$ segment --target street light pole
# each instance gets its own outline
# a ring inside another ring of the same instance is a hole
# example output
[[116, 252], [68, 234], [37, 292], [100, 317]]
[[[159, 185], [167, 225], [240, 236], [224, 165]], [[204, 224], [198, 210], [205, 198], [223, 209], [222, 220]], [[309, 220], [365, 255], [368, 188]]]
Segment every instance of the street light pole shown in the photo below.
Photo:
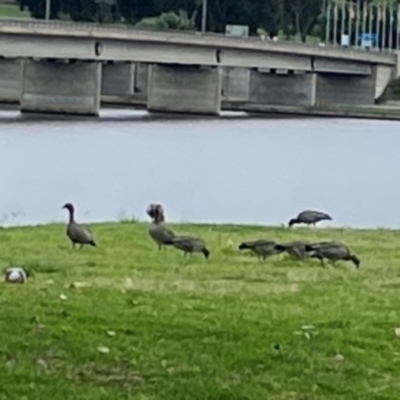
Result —
[[51, 4], [51, 0], [46, 0], [45, 9], [45, 18], [47, 21], [50, 20], [50, 14]]
[[325, 40], [325, 44], [328, 45], [329, 45], [330, 37], [330, 20], [331, 8], [331, 4], [330, 0], [327, 0], [325, 11], [326, 23]]
[[206, 32], [207, 20], [207, 0], [203, 0], [202, 7], [202, 15], [201, 28], [201, 32], [204, 33]]

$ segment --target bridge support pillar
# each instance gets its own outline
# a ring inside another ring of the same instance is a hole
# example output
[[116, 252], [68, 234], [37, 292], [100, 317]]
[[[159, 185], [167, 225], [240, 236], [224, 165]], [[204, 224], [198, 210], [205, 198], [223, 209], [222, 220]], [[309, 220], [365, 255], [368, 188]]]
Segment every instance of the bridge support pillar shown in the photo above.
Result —
[[22, 60], [16, 59], [0, 59], [0, 102], [18, 103], [19, 101], [21, 89], [21, 74]]
[[228, 67], [224, 67], [222, 71], [222, 96], [225, 100], [232, 101], [246, 101], [249, 99], [250, 83], [250, 76], [251, 72], [250, 69], [244, 68]]
[[263, 72], [252, 69], [250, 77], [250, 87], [249, 102], [259, 104], [282, 106], [314, 107], [315, 103], [316, 77], [314, 73], [290, 73], [286, 71], [283, 73]]
[[205, 114], [217, 115], [220, 111], [221, 99], [221, 92], [222, 76], [218, 67], [205, 67], [174, 65], [159, 65], [155, 64], [150, 66], [149, 75], [148, 100], [148, 111]]
[[375, 100], [380, 99], [385, 92], [388, 86], [392, 80], [396, 78], [396, 70], [390, 66], [378, 65], [373, 67], [373, 71], [375, 78]]
[[329, 73], [317, 73], [316, 98], [316, 105], [319, 107], [347, 105], [369, 105], [374, 104], [375, 96], [375, 79], [374, 75], [358, 75]]
[[103, 64], [102, 69], [101, 94], [108, 96], [128, 96], [134, 94], [135, 76], [135, 64], [131, 63], [117, 63], [113, 64]]
[[147, 96], [148, 88], [148, 87], [149, 65], [144, 63], [138, 63], [136, 64], [135, 73], [135, 92]]
[[79, 62], [73, 63], [49, 62], [44, 60], [37, 62], [27, 59], [23, 61], [22, 74], [22, 87], [20, 101], [21, 111], [70, 114], [93, 115], [98, 116], [100, 107], [101, 75], [101, 64], [98, 62]]

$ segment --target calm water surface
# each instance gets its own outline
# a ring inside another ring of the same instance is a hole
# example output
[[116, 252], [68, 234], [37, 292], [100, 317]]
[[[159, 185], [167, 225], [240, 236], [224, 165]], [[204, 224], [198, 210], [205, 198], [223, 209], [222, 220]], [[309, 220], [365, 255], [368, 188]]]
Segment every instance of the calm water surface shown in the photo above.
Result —
[[66, 214], [60, 207], [69, 200], [77, 205], [78, 218], [82, 221], [118, 220], [127, 217], [146, 219], [145, 210], [149, 202], [160, 201], [164, 203], [169, 221], [223, 222], [262, 224], [283, 224], [302, 209], [310, 208], [330, 212], [335, 221], [329, 225], [364, 227], [400, 227], [400, 122], [327, 119], [253, 119], [228, 115], [221, 119], [150, 118], [145, 111], [103, 110], [100, 120], [21, 117], [16, 111], [0, 111], [0, 223], [4, 225], [34, 224], [66, 220]]

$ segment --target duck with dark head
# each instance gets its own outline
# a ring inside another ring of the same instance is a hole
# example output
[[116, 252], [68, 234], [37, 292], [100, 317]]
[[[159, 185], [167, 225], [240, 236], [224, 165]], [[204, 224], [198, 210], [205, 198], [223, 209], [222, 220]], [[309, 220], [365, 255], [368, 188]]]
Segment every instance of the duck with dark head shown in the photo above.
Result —
[[169, 245], [169, 243], [175, 236], [174, 232], [168, 229], [164, 226], [165, 216], [164, 209], [161, 204], [157, 204], [152, 203], [148, 207], [146, 211], [147, 215], [152, 219], [152, 223], [149, 229], [149, 234], [153, 241], [158, 245], [158, 249], [161, 250], [164, 246]]
[[329, 214], [317, 211], [310, 210], [306, 210], [301, 212], [297, 215], [297, 217], [290, 219], [289, 224], [288, 223], [289, 228], [296, 224], [301, 224], [312, 225], [315, 227], [318, 222], [326, 220], [332, 220], [332, 218]]
[[357, 269], [360, 268], [361, 261], [356, 255], [352, 253], [348, 247], [340, 242], [332, 241], [330, 242], [321, 242], [312, 244], [305, 247], [305, 251], [309, 252], [311, 258], [315, 258], [320, 260], [322, 264], [324, 259], [330, 260], [333, 263], [340, 260], [349, 261], [353, 263]]
[[80, 224], [75, 221], [75, 207], [70, 203], [66, 203], [61, 209], [66, 209], [69, 213], [69, 221], [67, 225], [66, 233], [72, 244], [72, 246], [74, 249], [76, 244], [80, 244], [81, 249], [84, 245], [88, 245], [96, 247], [96, 243], [95, 243], [93, 235], [89, 227], [85, 225]]
[[269, 240], [260, 239], [258, 240], [242, 242], [237, 249], [242, 250], [249, 250], [258, 256], [259, 260], [264, 260], [268, 257], [279, 254], [285, 250], [280, 249], [275, 241]]
[[188, 254], [190, 255], [194, 253], [202, 253], [207, 260], [210, 256], [210, 252], [206, 245], [204, 240], [198, 237], [192, 236], [177, 236], [164, 243], [170, 245], [183, 252], [185, 258]]

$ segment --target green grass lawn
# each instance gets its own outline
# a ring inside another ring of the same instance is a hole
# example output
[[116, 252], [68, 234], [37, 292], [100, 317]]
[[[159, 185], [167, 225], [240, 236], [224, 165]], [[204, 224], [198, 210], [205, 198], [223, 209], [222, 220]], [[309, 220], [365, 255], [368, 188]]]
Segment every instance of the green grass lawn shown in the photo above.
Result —
[[374, 105], [359, 105], [355, 106], [351, 105], [340, 105], [328, 107], [324, 107], [325, 109], [330, 110], [334, 110], [345, 111], [350, 114], [355, 114], [353, 115], [362, 114], [379, 115], [383, 118], [386, 116], [398, 116], [400, 113], [400, 108], [395, 105], [378, 104]]
[[[179, 234], [197, 234], [205, 239], [211, 252], [209, 261], [198, 253], [185, 262], [182, 253], [172, 248], [159, 252], [147, 233], [147, 225], [135, 223], [91, 225], [99, 247], [72, 250], [61, 225], [0, 229], [0, 257], [5, 268], [10, 260], [35, 272], [25, 285], [0, 284], [0, 399], [136, 399], [140, 400], [215, 399], [399, 399], [400, 337], [395, 336], [395, 328], [400, 326], [400, 231], [246, 227], [232, 226], [176, 225], [171, 227]], [[261, 263], [251, 254], [236, 251], [240, 241], [267, 238], [283, 241], [302, 238], [314, 241], [330, 239], [343, 241], [361, 258], [361, 268], [357, 271], [350, 262], [323, 267], [315, 260], [300, 262], [281, 255]]]
[[29, 18], [30, 16], [29, 12], [25, 10], [26, 11], [20, 11], [19, 6], [10, 4], [1, 4], [0, 2], [0, 16], [1, 18], [5, 18], [9, 17], [10, 18]]

